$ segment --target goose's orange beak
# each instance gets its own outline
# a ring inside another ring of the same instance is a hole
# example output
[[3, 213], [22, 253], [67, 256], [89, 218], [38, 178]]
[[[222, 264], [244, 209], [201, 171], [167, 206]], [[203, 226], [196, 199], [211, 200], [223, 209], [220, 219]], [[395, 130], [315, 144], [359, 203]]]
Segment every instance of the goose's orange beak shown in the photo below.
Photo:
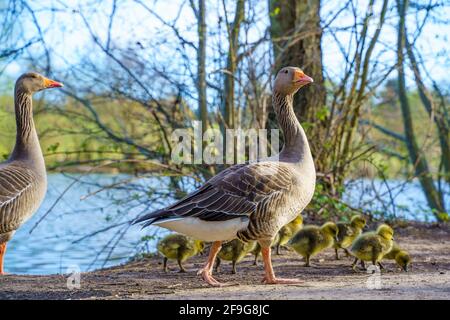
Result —
[[59, 82], [46, 78], [44, 80], [44, 84], [45, 88], [50, 88], [63, 87], [63, 84]]
[[295, 70], [293, 78], [293, 82], [294, 82], [297, 84], [305, 85], [310, 83], [314, 82], [313, 78], [310, 77], [305, 74], [301, 71], [299, 70]]

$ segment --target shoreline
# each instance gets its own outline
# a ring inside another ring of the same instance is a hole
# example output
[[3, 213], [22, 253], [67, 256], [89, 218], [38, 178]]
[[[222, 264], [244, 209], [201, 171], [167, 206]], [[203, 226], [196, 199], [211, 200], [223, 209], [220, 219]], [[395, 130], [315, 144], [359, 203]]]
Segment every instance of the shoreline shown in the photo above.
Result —
[[195, 274], [207, 257], [198, 255], [186, 262], [187, 273], [179, 273], [175, 262], [169, 261], [169, 273], [162, 272], [162, 258], [155, 256], [117, 266], [85, 273], [81, 273], [79, 289], [76, 285], [69, 289], [66, 284], [73, 284], [74, 277], [69, 275], [7, 275], [0, 278], [0, 299], [164, 299], [186, 300], [197, 299], [203, 300], [220, 299], [392, 299], [450, 299], [450, 247], [447, 242], [450, 237], [450, 228], [446, 225], [415, 225], [396, 228], [396, 241], [412, 254], [413, 264], [409, 273], [400, 272], [392, 261], [385, 261], [386, 271], [382, 271], [380, 278], [381, 289], [370, 289], [371, 275], [364, 272], [353, 272], [350, 267], [352, 259], [343, 257], [339, 261], [334, 260], [334, 250], [328, 249], [311, 260], [313, 267], [304, 268], [302, 259], [292, 252], [283, 249], [283, 255], [273, 255], [273, 261], [276, 274], [283, 277], [296, 277], [305, 281], [300, 285], [262, 285], [261, 281], [263, 273], [261, 263], [256, 267], [252, 265], [253, 256], [248, 256], [237, 266], [238, 270], [236, 275], [230, 275], [231, 267], [229, 262], [224, 261], [222, 271], [215, 275], [219, 281], [228, 282], [236, 285], [219, 288], [210, 288]]

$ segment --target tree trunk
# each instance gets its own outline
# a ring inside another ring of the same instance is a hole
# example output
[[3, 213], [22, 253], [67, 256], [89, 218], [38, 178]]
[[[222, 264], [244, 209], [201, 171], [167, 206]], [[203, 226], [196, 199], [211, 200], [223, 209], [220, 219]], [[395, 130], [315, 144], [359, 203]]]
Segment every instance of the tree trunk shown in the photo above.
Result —
[[305, 73], [314, 79], [314, 84], [301, 89], [295, 97], [294, 105], [294, 109], [297, 116], [302, 122], [313, 122], [317, 111], [325, 106], [326, 98], [322, 66], [322, 55], [321, 42], [322, 30], [320, 24], [320, 0], [269, 0], [270, 32], [272, 40], [275, 63], [275, 72], [285, 66], [296, 66], [302, 68]]
[[198, 35], [199, 39], [197, 55], [197, 60], [198, 84], [197, 82], [198, 90], [198, 106], [202, 123], [202, 129], [204, 133], [208, 126], [207, 98], [206, 85], [206, 20], [205, 22], [206, 11], [205, 0], [199, 0], [198, 17]]
[[406, 33], [406, 26], [405, 28], [405, 43], [409, 59], [411, 63], [411, 67], [414, 73], [416, 83], [422, 103], [430, 117], [433, 117], [437, 127], [441, 151], [441, 161], [446, 181], [450, 183], [450, 145], [449, 138], [450, 130], [447, 122], [445, 118], [445, 113], [434, 107], [431, 95], [427, 89], [422, 79], [417, 61], [412, 46], [409, 42]]
[[233, 23], [230, 27], [227, 26], [229, 44], [227, 60], [227, 68], [224, 79], [224, 107], [225, 121], [228, 128], [235, 128], [235, 107], [234, 100], [235, 102], [234, 87], [235, 75], [237, 67], [237, 53], [239, 46], [239, 35], [241, 24], [244, 19], [245, 13], [245, 0], [238, 0], [236, 3], [235, 15]]
[[[194, 1], [191, 1], [191, 5], [197, 20], [198, 43], [197, 54], [197, 79], [198, 101], [198, 107], [202, 124], [202, 133], [203, 135], [209, 126], [207, 104], [207, 94], [206, 71], [206, 40], [207, 36], [206, 15], [206, 5], [205, 0], [198, 0], [198, 8], [195, 7]], [[206, 165], [206, 169], [204, 171], [202, 165], [199, 169], [203, 174], [206, 179], [208, 179], [215, 174], [215, 170], [213, 166]]]
[[437, 191], [424, 154], [418, 147], [414, 131], [409, 103], [407, 96], [405, 81], [404, 64], [405, 32], [405, 21], [407, 8], [409, 4], [409, 0], [397, 0], [397, 5], [399, 20], [397, 50], [397, 58], [399, 97], [401, 108], [407, 147], [410, 159], [414, 167], [415, 173], [419, 180], [426, 197], [429, 206], [438, 220], [442, 220], [441, 213], [445, 212], [442, 195]]

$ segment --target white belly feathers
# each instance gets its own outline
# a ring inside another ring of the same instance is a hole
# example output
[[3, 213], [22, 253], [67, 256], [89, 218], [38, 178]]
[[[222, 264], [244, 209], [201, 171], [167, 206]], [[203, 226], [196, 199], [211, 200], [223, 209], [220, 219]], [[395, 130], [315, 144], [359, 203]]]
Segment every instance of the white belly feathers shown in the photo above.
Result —
[[192, 217], [187, 217], [185, 218], [176, 218], [159, 221], [154, 223], [154, 224], [191, 237], [200, 240], [208, 242], [217, 241], [225, 241], [235, 239], [238, 231], [247, 228], [250, 220], [246, 217], [241, 217], [223, 221], [207, 221]]

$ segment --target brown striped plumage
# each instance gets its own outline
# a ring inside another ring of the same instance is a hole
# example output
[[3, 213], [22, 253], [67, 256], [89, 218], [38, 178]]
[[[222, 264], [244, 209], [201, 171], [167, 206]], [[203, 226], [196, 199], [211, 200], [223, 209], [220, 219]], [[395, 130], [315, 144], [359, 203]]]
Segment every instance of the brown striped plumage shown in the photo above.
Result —
[[47, 184], [45, 165], [34, 124], [32, 113], [32, 94], [43, 89], [62, 86], [61, 84], [35, 73], [28, 73], [21, 76], [16, 83], [15, 90], [16, 138], [16, 143], [10, 158], [5, 162], [0, 164], [0, 274], [4, 274], [3, 265], [3, 259], [6, 249], [6, 243], [10, 240], [14, 233], [39, 207], [45, 195]]
[[273, 273], [270, 261], [270, 245], [280, 228], [296, 218], [309, 202], [313, 194], [315, 185], [315, 168], [306, 136], [293, 111], [293, 96], [300, 87], [313, 81], [299, 69], [292, 67], [286, 67], [279, 72], [274, 84], [273, 104], [280, 127], [283, 131], [285, 144], [279, 155], [256, 162], [235, 165], [223, 171], [208, 181], [199, 189], [178, 202], [168, 207], [146, 215], [136, 220], [135, 223], [146, 221], [144, 225], [156, 224], [205, 241], [214, 241], [207, 266], [202, 272], [204, 279], [212, 285], [221, 285], [211, 275], [212, 264], [222, 241], [237, 238], [245, 242], [256, 240], [261, 244], [266, 268], [266, 283], [280, 282]]

